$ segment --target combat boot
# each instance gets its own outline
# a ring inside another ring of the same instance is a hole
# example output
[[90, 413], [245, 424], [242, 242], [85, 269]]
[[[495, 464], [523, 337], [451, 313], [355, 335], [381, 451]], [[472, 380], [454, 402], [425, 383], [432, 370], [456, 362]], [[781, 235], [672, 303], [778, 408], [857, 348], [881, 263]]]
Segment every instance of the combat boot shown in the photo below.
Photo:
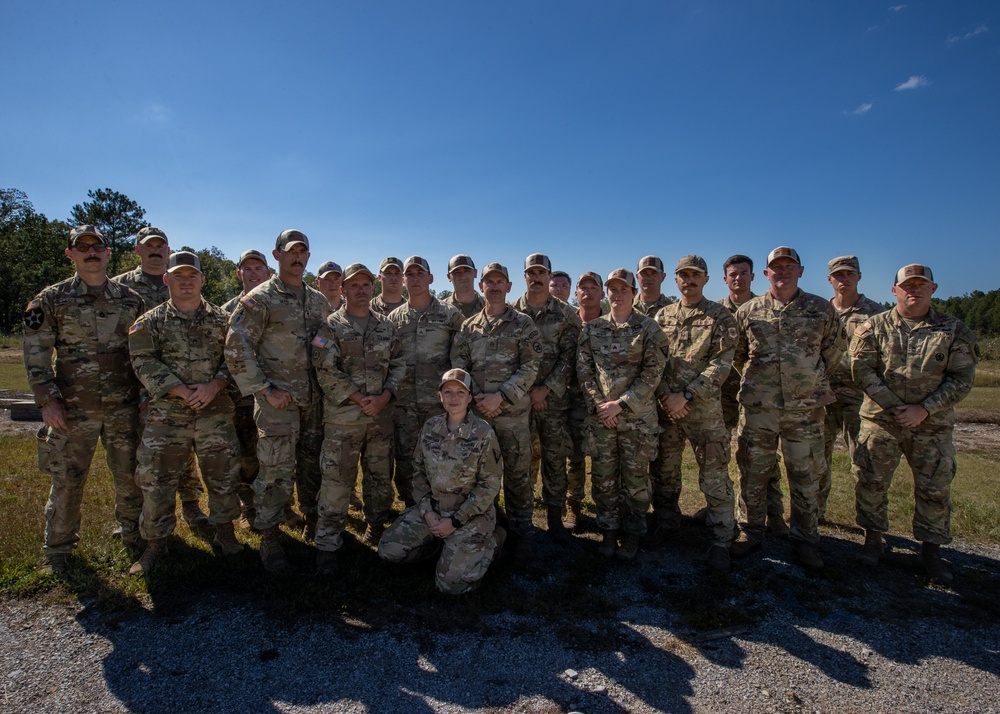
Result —
[[782, 515], [778, 514], [767, 514], [766, 523], [767, 532], [771, 535], [784, 539], [789, 538], [790, 530]]
[[947, 585], [953, 584], [953, 575], [941, 557], [939, 544], [922, 542], [921, 559], [924, 568], [925, 574], [929, 579], [937, 580]]
[[567, 508], [566, 517], [564, 523], [566, 528], [571, 531], [575, 531], [580, 526], [582, 519], [582, 503], [575, 501], [567, 501]]
[[805, 542], [799, 542], [795, 548], [795, 552], [802, 566], [811, 570], [821, 570], [824, 566], [824, 562], [815, 545]]
[[740, 538], [731, 544], [730, 551], [731, 557], [739, 559], [744, 557], [755, 551], [761, 549], [763, 544], [763, 535], [749, 532], [744, 532], [740, 534]]
[[382, 524], [376, 524], [368, 523], [362, 539], [362, 543], [370, 547], [377, 548], [381, 537], [386, 527]]
[[861, 551], [857, 556], [857, 560], [863, 565], [871, 567], [877, 566], [884, 553], [884, 547], [883, 538], [881, 532], [869, 529], [865, 530], [865, 540]]
[[216, 525], [216, 532], [213, 541], [214, 545], [219, 548], [224, 555], [235, 555], [243, 552], [244, 547], [236, 538], [232, 521], [221, 523]]
[[707, 564], [709, 568], [721, 573], [729, 573], [731, 568], [731, 563], [730, 552], [728, 548], [720, 545], [714, 545], [710, 547], [707, 556]]
[[255, 526], [256, 510], [251, 507], [242, 511], [239, 523], [240, 527], [255, 533], [259, 533]]
[[192, 528], [204, 526], [209, 523], [209, 517], [201, 510], [199, 502], [196, 499], [191, 501], [182, 501], [181, 507], [183, 520]]
[[136, 562], [132, 564], [129, 570], [129, 574], [134, 576], [143, 575], [148, 575], [162, 556], [166, 555], [168, 551], [167, 546], [167, 542], [165, 538], [149, 540], [146, 548], [142, 555]]
[[284, 515], [285, 516], [284, 523], [291, 531], [301, 530], [306, 524], [306, 520], [300, 515], [290, 506], [285, 508]]
[[318, 522], [318, 513], [310, 513], [305, 515], [304, 520], [304, 524], [302, 532], [303, 538], [306, 542], [315, 542], [316, 531]]
[[46, 554], [42, 564], [39, 568], [39, 573], [43, 575], [54, 575], [64, 573], [68, 566], [68, 554], [64, 553], [54, 553], [52, 554]]
[[621, 546], [615, 551], [615, 558], [626, 561], [633, 561], [637, 555], [640, 537], [636, 534], [626, 533], [622, 539]]
[[597, 552], [603, 557], [610, 558], [614, 557], [617, 548], [618, 534], [618, 530], [604, 530], [602, 533], [602, 541]]
[[571, 543], [571, 537], [562, 521], [562, 510], [559, 506], [553, 507], [549, 506], [547, 510], [547, 524], [549, 537], [556, 543], [561, 545], [565, 545]]
[[507, 539], [507, 531], [501, 526], [497, 526], [494, 531], [495, 546], [494, 553], [494, 557], [499, 557], [500, 554]]
[[277, 526], [273, 526], [262, 531], [261, 535], [260, 554], [263, 566], [267, 572], [276, 573], [282, 572], [290, 566], [280, 540], [280, 531]]
[[339, 570], [339, 550], [337, 551], [318, 551], [316, 559], [316, 574], [322, 576], [328, 576], [337, 574]]

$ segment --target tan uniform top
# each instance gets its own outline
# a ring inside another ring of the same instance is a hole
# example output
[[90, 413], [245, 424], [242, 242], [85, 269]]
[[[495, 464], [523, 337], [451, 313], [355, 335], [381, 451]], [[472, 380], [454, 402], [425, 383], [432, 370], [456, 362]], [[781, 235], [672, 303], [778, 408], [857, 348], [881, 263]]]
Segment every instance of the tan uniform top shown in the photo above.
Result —
[[674, 300], [662, 294], [653, 302], [646, 302], [642, 300], [641, 293], [637, 293], [634, 298], [633, 303], [633, 308], [641, 314], [652, 318], [656, 316], [660, 309], [675, 302]]
[[[742, 379], [740, 372], [734, 365], [728, 377], [721, 390], [723, 400], [729, 403], [736, 402]], [[739, 307], [732, 299], [729, 294], [718, 303], [726, 307], [734, 316]], [[751, 292], [748, 300], [758, 296]]]
[[575, 310], [551, 295], [541, 307], [535, 308], [529, 305], [525, 296], [521, 296], [513, 305], [515, 309], [531, 318], [538, 329], [543, 350], [540, 361], [538, 373], [532, 386], [545, 386], [551, 391], [547, 400], [548, 407], [554, 409], [565, 409], [568, 405], [567, 391], [576, 366], [576, 352], [582, 323]]
[[[843, 359], [837, 369], [831, 375], [831, 385], [839, 402], [861, 405], [863, 399], [864, 391], [854, 383], [851, 373], [851, 363], [850, 356], [846, 350]], [[871, 317], [887, 310], [882, 304], [873, 301], [861, 294], [855, 304], [842, 310], [835, 308], [849, 340], [856, 329]]]
[[429, 306], [420, 312], [405, 304], [393, 311], [387, 316], [396, 328], [406, 366], [405, 376], [399, 385], [397, 400], [400, 405], [415, 405], [421, 408], [430, 408], [439, 404], [438, 392], [441, 376], [451, 367], [450, 352], [454, 337], [461, 328], [463, 318], [458, 310], [432, 297]]
[[729, 374], [738, 339], [738, 333], [735, 320], [729, 310], [723, 305], [703, 298], [697, 305], [686, 306], [678, 302], [663, 308], [657, 313], [656, 322], [666, 338], [666, 365], [657, 394], [676, 393], [688, 390], [698, 399], [708, 401], [719, 401], [721, 389]]
[[[386, 302], [382, 294], [380, 294], [370, 301], [370, 309], [375, 312], [383, 316], [388, 316], [394, 310], [406, 304], [406, 300], [405, 296], [401, 301], [390, 303]], [[343, 299], [339, 307], [343, 307]]]
[[440, 301], [445, 304], [454, 307], [460, 311], [465, 319], [473, 316], [482, 311], [485, 307], [485, 299], [479, 293], [475, 293], [475, 299], [470, 303], [465, 303], [458, 301], [454, 292]]
[[144, 309], [147, 311], [161, 304], [169, 299], [169, 289], [160, 276], [153, 276], [143, 272], [140, 265], [133, 270], [122, 273], [112, 278], [116, 282], [131, 288], [141, 296], [144, 303]]

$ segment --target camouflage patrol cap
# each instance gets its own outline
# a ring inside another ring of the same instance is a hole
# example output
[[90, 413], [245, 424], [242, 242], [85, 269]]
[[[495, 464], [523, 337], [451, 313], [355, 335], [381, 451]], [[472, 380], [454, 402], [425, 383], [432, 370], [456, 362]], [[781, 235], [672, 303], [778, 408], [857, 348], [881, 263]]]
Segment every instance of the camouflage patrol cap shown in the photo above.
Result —
[[790, 258], [800, 265], [801, 265], [801, 261], [799, 255], [795, 249], [785, 246], [779, 246], [771, 251], [768, 255], [767, 260], [768, 267], [775, 260], [779, 258]]
[[245, 261], [252, 259], [257, 260], [263, 263], [265, 267], [269, 267], [266, 257], [262, 252], [254, 249], [250, 249], [241, 253], [237, 267], [242, 268]]
[[349, 279], [358, 274], [365, 274], [373, 281], [375, 280], [375, 276], [363, 263], [355, 263], [347, 266], [347, 267], [343, 273], [343, 281], [346, 283]]
[[612, 281], [616, 280], [624, 282], [635, 291], [636, 287], [636, 283], [634, 274], [625, 268], [619, 268], [612, 271], [608, 276], [605, 282], [605, 285], [609, 285]]
[[308, 237], [300, 231], [293, 229], [289, 229], [281, 232], [276, 240], [275, 249], [279, 251], [287, 251], [293, 245], [300, 243], [304, 245], [308, 251], [310, 249]]
[[696, 270], [708, 276], [707, 262], [701, 256], [692, 254], [683, 257], [679, 260], [675, 269], [675, 273], [685, 270]]
[[77, 243], [79, 239], [85, 236], [92, 236], [103, 242], [105, 238], [95, 226], [87, 224], [74, 227], [69, 233], [68, 238], [68, 247], [71, 248]]
[[457, 382], [461, 384], [470, 392], [472, 388], [472, 376], [466, 371], [459, 368], [454, 368], [445, 372], [442, 377], [439, 385], [439, 389], [449, 382]]
[[159, 238], [166, 243], [170, 243], [164, 231], [158, 228], [151, 226], [146, 226], [139, 230], [136, 236], [136, 245], [140, 244], [145, 245], [150, 240], [154, 238]]
[[476, 267], [471, 257], [464, 254], [459, 254], [454, 256], [449, 260], [448, 267], [448, 273], [450, 274], [455, 268], [462, 267], [467, 267], [475, 271]]
[[420, 256], [414, 255], [409, 257], [408, 257], [404, 263], [403, 272], [405, 273], [407, 269], [413, 266], [418, 266], [426, 272], [431, 273], [430, 267], [428, 261]]
[[642, 258], [639, 262], [637, 268], [637, 273], [647, 269], [651, 269], [661, 273], [664, 273], [664, 266], [662, 261], [658, 256], [649, 255]]
[[507, 268], [498, 262], [494, 262], [485, 266], [482, 271], [481, 280], [484, 280], [491, 273], [497, 272], [502, 273], [505, 278], [509, 281], [509, 274]]
[[403, 263], [399, 258], [392, 256], [388, 256], [381, 261], [379, 269], [380, 273], [384, 272], [387, 267], [391, 266], [395, 266], [402, 272], [404, 268]]
[[340, 265], [331, 260], [330, 261], [326, 261], [320, 265], [317, 271], [317, 277], [322, 278], [331, 273], [337, 273], [338, 275], [342, 275], [343, 271]]
[[857, 256], [841, 256], [833, 259], [828, 262], [828, 276], [839, 271], [847, 271], [860, 273], [860, 268]]
[[195, 253], [188, 251], [178, 251], [171, 254], [168, 259], [166, 272], [171, 273], [183, 267], [191, 267], [203, 274], [200, 258]]
[[603, 282], [601, 277], [598, 273], [591, 271], [586, 271], [577, 279], [577, 284], [578, 288], [585, 280], [593, 281], [598, 288], [602, 288]]
[[895, 275], [894, 286], [911, 279], [921, 279], [933, 284], [934, 282], [933, 275], [930, 267], [922, 264], [909, 264], [899, 269]]
[[532, 267], [542, 267], [547, 271], [551, 272], [551, 262], [547, 255], [537, 253], [529, 255], [525, 260], [524, 267], [525, 272]]

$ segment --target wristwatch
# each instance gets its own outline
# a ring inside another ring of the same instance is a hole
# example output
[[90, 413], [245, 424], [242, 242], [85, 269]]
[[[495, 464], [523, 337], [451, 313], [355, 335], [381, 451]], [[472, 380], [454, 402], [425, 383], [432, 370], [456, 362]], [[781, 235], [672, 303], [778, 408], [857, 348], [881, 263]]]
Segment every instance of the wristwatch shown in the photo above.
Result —
[[462, 528], [463, 524], [456, 515], [452, 515], [450, 519], [453, 526], [456, 530]]
[[689, 402], [693, 400], [694, 396], [692, 392], [688, 389], [684, 389], [683, 394], [684, 398]]

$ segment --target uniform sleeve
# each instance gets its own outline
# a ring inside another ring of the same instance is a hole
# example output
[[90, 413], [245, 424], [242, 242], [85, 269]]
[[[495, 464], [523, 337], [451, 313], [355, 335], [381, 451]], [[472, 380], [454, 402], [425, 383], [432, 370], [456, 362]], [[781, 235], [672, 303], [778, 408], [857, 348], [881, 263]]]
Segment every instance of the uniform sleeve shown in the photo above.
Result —
[[147, 320], [140, 317], [129, 330], [129, 350], [133, 369], [152, 400], [163, 398], [171, 389], [184, 384], [182, 380], [170, 370], [160, 358], [161, 353], [159, 333], [154, 320]]
[[395, 396], [406, 375], [406, 360], [399, 334], [395, 326], [390, 321], [389, 325], [392, 332], [392, 338], [390, 346], [390, 356], [387, 375], [384, 384], [384, 389], [387, 389]]
[[499, 442], [493, 429], [489, 427], [483, 439], [483, 444], [479, 454], [475, 484], [460, 507], [455, 511], [455, 516], [464, 524], [472, 517], [486, 513], [493, 505], [500, 489], [503, 465]]
[[[473, 374], [472, 366], [471, 353], [469, 341], [469, 333], [461, 327], [458, 332], [455, 333], [450, 353], [450, 359], [452, 368], [459, 368]], [[473, 379], [472, 392], [474, 396], [481, 393], [481, 389], [475, 379]]]
[[584, 326], [581, 331], [577, 352], [577, 372], [579, 384], [584, 393], [589, 413], [594, 413], [598, 404], [604, 401], [604, 395], [598, 384], [596, 368], [592, 350], [589, 326]]
[[423, 451], [424, 438], [429, 428], [426, 421], [422, 428], [413, 453], [411, 462], [412, 472], [412, 496], [422, 517], [433, 510], [432, 493], [426, 470], [426, 464]]
[[823, 337], [821, 344], [821, 355], [828, 379], [835, 374], [842, 363], [847, 352], [848, 344], [846, 331], [833, 307], [827, 303], [826, 320]]
[[971, 330], [960, 322], [948, 356], [947, 364], [941, 385], [925, 398], [921, 405], [932, 415], [951, 408], [967, 396], [973, 385], [978, 357], [978, 350], [975, 337]]
[[734, 352], [732, 368], [742, 373], [749, 358], [749, 343], [747, 335], [748, 327], [748, 322], [746, 313], [740, 308], [736, 313], [734, 317], [737, 329], [737, 341]]
[[880, 368], [885, 363], [881, 358], [879, 345], [873, 323], [870, 319], [856, 329], [852, 338], [850, 350], [852, 376], [855, 384], [883, 409], [887, 411], [904, 404], [901, 398], [887, 386], [881, 375]]
[[521, 337], [518, 341], [519, 361], [518, 367], [498, 389], [505, 397], [509, 403], [515, 404], [526, 395], [536, 379], [540, 366], [543, 350], [540, 340], [540, 333], [532, 321], [529, 328], [525, 329]]
[[350, 396], [359, 390], [349, 374], [342, 370], [340, 364], [341, 350], [340, 341], [335, 332], [327, 322], [321, 326], [312, 344], [313, 354], [313, 361], [317, 380], [327, 400], [334, 405], [342, 405], [348, 400]]
[[24, 314], [23, 358], [29, 384], [34, 395], [36, 406], [41, 407], [52, 399], [61, 399], [62, 395], [56, 383], [52, 359], [57, 336], [57, 326], [52, 301], [44, 294], [38, 296], [28, 304]]
[[557, 360], [549, 375], [545, 380], [544, 384], [552, 393], [561, 398], [566, 393], [572, 372], [575, 368], [577, 347], [579, 340], [581, 322], [576, 314], [567, 315], [567, 323], [559, 335]]
[[722, 387], [732, 370], [732, 363], [738, 342], [736, 322], [729, 311], [725, 310], [721, 312], [713, 327], [711, 352], [708, 363], [699, 375], [688, 385], [688, 389], [699, 398], [705, 400], [719, 399]]
[[627, 390], [620, 396], [620, 400], [634, 412], [639, 412], [639, 405], [651, 401], [655, 391], [662, 379], [666, 363], [666, 337], [653, 320], [649, 320], [643, 328], [643, 343], [642, 362], [640, 371]]
[[248, 296], [244, 296], [230, 319], [230, 325], [226, 340], [225, 353], [226, 363], [234, 381], [244, 396], [255, 394], [270, 385], [257, 358], [257, 348], [268, 318], [268, 308], [261, 300]]

